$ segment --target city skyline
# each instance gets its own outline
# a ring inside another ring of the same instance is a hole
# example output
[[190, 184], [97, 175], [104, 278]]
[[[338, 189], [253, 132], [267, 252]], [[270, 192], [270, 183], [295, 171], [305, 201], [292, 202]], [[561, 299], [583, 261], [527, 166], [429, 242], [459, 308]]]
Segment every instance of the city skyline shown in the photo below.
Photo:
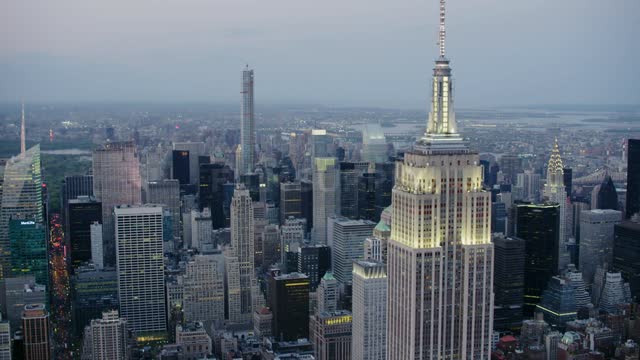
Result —
[[[45, 84], [67, 75], [56, 91], [61, 99], [82, 88], [74, 103], [40, 104], [27, 97], [3, 106], [4, 82], [0, 90], [0, 359], [121, 360], [166, 359], [446, 360], [531, 359], [640, 360], [640, 101], [636, 99], [634, 57], [635, 6], [624, 0], [609, 5], [590, 0], [540, 4], [487, 0], [483, 3], [408, 0], [398, 4], [367, 2], [298, 4], [289, 0], [268, 4], [253, 0], [221, 6], [211, 2], [151, 3], [145, 0], [120, 8], [118, 1], [93, 6], [62, 0], [55, 5], [16, 4], [13, 11], [28, 11], [30, 28], [0, 15], [12, 32], [0, 35], [0, 79], [5, 61], [38, 44], [41, 65], [12, 90], [48, 94]], [[533, 102], [547, 98], [566, 104], [576, 99], [589, 104], [495, 108], [490, 104], [521, 99]], [[50, 54], [66, 52], [65, 61], [92, 63], [69, 75], [63, 67], [50, 69]], [[273, 106], [292, 93], [326, 105]], [[82, 102], [114, 91], [129, 102]], [[598, 106], [591, 97], [600, 94], [599, 101], [631, 99], [632, 106]], [[334, 106], [332, 101], [354, 102], [359, 99], [375, 102], [375, 107]], [[8, 67], [10, 84], [33, 63]], [[417, 111], [383, 107], [400, 100], [404, 107], [422, 97]], [[460, 112], [459, 103], [467, 101], [483, 104]], [[213, 96], [200, 103], [194, 96], [213, 89]], [[213, 50], [226, 49], [217, 57], [203, 56], [203, 49]], [[281, 60], [269, 65], [260, 49]], [[604, 80], [592, 81], [602, 68], [608, 70]], [[114, 59], [128, 70], [113, 72]], [[236, 63], [240, 53], [257, 57]], [[624, 48], [628, 56], [616, 57], [615, 48]], [[154, 98], [137, 103], [135, 93]], [[234, 105], [220, 105], [230, 93]]]

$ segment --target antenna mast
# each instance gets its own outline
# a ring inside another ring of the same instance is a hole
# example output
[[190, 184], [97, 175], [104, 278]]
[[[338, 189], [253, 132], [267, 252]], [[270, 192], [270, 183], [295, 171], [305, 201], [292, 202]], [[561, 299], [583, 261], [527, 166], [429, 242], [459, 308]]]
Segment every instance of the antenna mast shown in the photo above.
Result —
[[440, 57], [445, 57], [445, 37], [446, 33], [445, 28], [445, 0], [440, 0], [440, 17], [439, 38], [439, 42], [438, 42], [440, 50]]

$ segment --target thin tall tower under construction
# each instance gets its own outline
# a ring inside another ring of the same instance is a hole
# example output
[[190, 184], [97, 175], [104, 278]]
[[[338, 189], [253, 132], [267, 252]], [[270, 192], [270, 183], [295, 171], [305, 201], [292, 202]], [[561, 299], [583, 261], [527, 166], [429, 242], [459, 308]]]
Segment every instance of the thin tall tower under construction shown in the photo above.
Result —
[[254, 72], [247, 65], [242, 73], [242, 84], [241, 93], [242, 97], [241, 110], [241, 122], [240, 157], [240, 161], [238, 161], [238, 169], [236, 169], [237, 176], [253, 172], [255, 157], [255, 148], [256, 140], [254, 110]]

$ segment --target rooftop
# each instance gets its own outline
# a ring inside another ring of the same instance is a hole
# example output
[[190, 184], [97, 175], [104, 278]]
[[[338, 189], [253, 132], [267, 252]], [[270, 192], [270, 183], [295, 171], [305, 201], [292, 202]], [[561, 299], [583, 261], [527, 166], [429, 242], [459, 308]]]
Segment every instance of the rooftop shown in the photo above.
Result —
[[281, 280], [300, 279], [308, 279], [308, 276], [304, 274], [296, 272], [292, 272], [294, 273], [290, 273], [277, 276], [273, 279], [277, 280]]
[[609, 213], [616, 214], [621, 212], [617, 210], [607, 209], [593, 209], [591, 210], [587, 210], [585, 211], [589, 211], [593, 213]]
[[271, 310], [267, 307], [263, 307], [257, 311], [259, 314], [266, 315], [271, 314]]
[[86, 203], [97, 202], [96, 198], [93, 196], [79, 196], [75, 199], [71, 199], [67, 201], [72, 204]]
[[368, 220], [359, 219], [359, 220], [350, 219], [343, 217], [336, 217], [335, 219], [335, 223], [338, 224], [345, 226], [366, 225], [372, 225], [370, 224], [376, 225], [376, 223], [372, 221]]
[[331, 312], [324, 311], [320, 313], [320, 316], [326, 318], [330, 317], [334, 317], [351, 316], [352, 314], [350, 311], [346, 310], [336, 310], [334, 311], [329, 311]]
[[326, 272], [325, 273], [325, 274], [322, 279], [329, 280], [336, 280], [334, 276], [333, 275], [332, 271], [328, 271]]
[[366, 260], [359, 260], [354, 262], [363, 267], [376, 267], [381, 266], [384, 264], [378, 262]]
[[124, 215], [129, 214], [139, 214], [148, 213], [152, 214], [155, 213], [162, 212], [162, 206], [155, 204], [146, 204], [144, 205], [120, 205], [115, 208], [113, 212], [117, 215], [120, 214]]
[[185, 323], [187, 324], [177, 326], [177, 331], [180, 332], [191, 331], [189, 332], [202, 331], [204, 330], [204, 326], [202, 322], [191, 322], [189, 323]]
[[385, 222], [381, 220], [375, 227], [375, 230], [382, 231], [391, 231], [391, 229]]

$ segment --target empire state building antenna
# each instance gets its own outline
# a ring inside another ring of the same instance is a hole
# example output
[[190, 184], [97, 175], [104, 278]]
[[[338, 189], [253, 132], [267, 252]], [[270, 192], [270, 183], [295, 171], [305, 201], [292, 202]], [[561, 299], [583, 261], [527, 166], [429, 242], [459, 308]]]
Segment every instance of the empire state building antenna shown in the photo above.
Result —
[[440, 17], [439, 36], [439, 40], [438, 42], [440, 50], [440, 57], [445, 57], [445, 39], [446, 35], [445, 24], [445, 0], [440, 0]]

